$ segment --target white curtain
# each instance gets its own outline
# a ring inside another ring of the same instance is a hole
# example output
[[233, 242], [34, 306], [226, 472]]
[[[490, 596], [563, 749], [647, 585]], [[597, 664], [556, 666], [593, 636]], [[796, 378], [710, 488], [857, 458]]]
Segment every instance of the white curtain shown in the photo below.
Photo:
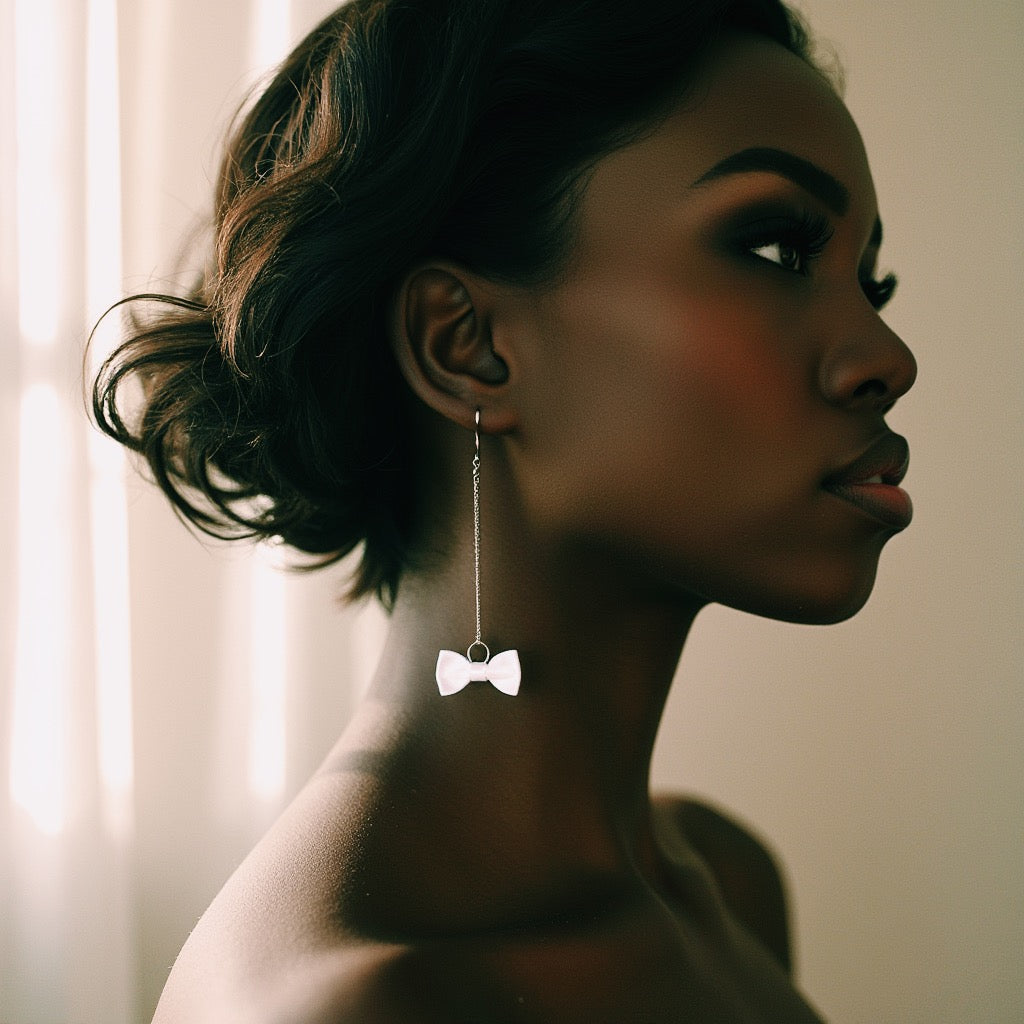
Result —
[[[176, 286], [168, 274], [183, 234], [200, 222], [209, 200], [218, 139], [243, 92], [332, 4], [257, 0], [4, 0], [0, 13], [0, 398], [0, 1020], [6, 1024], [122, 1024], [148, 1019], [174, 954], [216, 888], [309, 772], [341, 727], [378, 644], [383, 619], [372, 610], [343, 613], [338, 604], [339, 575], [294, 580], [275, 570], [270, 554], [203, 547], [187, 534], [115, 447], [90, 426], [85, 415], [82, 362], [86, 336], [99, 314], [126, 291]], [[85, 378], [116, 338], [116, 316], [96, 340]]]

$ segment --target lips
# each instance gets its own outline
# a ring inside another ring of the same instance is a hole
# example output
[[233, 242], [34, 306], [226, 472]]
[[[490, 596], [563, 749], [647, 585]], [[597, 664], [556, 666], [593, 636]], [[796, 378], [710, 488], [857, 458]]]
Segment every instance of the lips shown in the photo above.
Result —
[[883, 525], [898, 531], [904, 529], [911, 522], [913, 511], [909, 495], [898, 486], [906, 474], [909, 463], [909, 447], [905, 439], [899, 435], [889, 432], [870, 445], [864, 453], [838, 472], [829, 476], [822, 484], [825, 490], [851, 504]]

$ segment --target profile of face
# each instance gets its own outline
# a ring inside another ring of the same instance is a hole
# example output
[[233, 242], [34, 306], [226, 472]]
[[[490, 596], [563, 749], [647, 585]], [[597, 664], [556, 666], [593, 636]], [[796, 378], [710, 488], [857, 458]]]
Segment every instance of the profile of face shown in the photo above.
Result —
[[883, 416], [914, 381], [916, 366], [910, 351], [878, 315], [892, 284], [875, 280], [881, 229], [873, 184], [860, 136], [842, 101], [818, 73], [781, 47], [764, 39], [733, 36], [716, 47], [696, 85], [656, 131], [600, 160], [585, 186], [569, 270], [551, 288], [526, 295], [507, 329], [518, 333], [519, 404], [530, 433], [514, 443], [515, 469], [526, 507], [544, 529], [626, 555], [656, 585], [699, 603], [713, 601], [787, 621], [836, 622], [859, 610], [871, 591], [883, 544], [910, 521], [909, 500], [895, 485], [905, 469], [906, 445], [889, 431]]

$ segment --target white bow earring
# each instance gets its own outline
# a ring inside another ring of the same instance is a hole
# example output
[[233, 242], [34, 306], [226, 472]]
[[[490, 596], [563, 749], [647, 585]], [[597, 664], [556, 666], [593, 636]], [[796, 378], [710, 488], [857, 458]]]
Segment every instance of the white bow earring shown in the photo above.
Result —
[[[450, 650], [440, 650], [435, 675], [440, 694], [446, 696], [459, 692], [471, 682], [480, 681], [489, 682], [499, 691], [515, 697], [520, 687], [521, 672], [518, 651], [510, 650], [495, 655], [492, 661], [488, 646], [482, 641], [481, 616], [480, 549], [480, 409], [475, 412], [475, 451], [472, 463], [474, 534], [475, 609], [476, 623], [475, 638], [463, 656]], [[484, 656], [474, 660], [474, 651]]]

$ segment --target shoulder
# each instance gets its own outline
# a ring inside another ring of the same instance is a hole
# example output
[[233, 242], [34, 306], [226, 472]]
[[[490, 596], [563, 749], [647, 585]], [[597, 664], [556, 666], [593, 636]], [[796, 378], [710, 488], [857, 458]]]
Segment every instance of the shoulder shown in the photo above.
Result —
[[166, 988], [152, 1024], [375, 1024], [453, 1024], [451, 994], [443, 990], [444, 971], [431, 979], [429, 960], [420, 949], [369, 944], [335, 944], [314, 952], [309, 950], [283, 963], [267, 963], [259, 974], [250, 970], [212, 973], [205, 979], [190, 978]]
[[310, 971], [279, 989], [275, 1003], [282, 1011], [258, 1017], [259, 1024], [480, 1024], [485, 1021], [593, 1024], [597, 1021], [662, 1020], [667, 1007], [685, 1009], [694, 997], [680, 981], [675, 958], [678, 938], [665, 913], [661, 921], [649, 913], [627, 912], [599, 927], [567, 928], [556, 925], [537, 933], [488, 935], [414, 944], [396, 950], [361, 954], [361, 965], [343, 964], [341, 956], [322, 974]]
[[534, 927], [416, 940], [405, 943], [337, 943], [314, 956], [306, 955], [297, 969], [283, 970], [275, 964], [273, 984], [261, 986], [257, 1013], [237, 1018], [247, 1024], [479, 1024], [484, 1021], [557, 1021], [563, 1024], [663, 1019], [665, 1007], [686, 1007], [693, 996], [680, 981], [676, 963], [678, 937], [675, 923], [663, 905], [637, 895], [636, 899]]
[[704, 863], [714, 879], [723, 902], [731, 914], [766, 947], [788, 972], [792, 970], [792, 961], [785, 882], [779, 864], [767, 845], [748, 828], [720, 810], [704, 802], [689, 798], [666, 796], [655, 800], [655, 810]]
[[325, 955], [322, 963], [309, 962], [289, 977], [278, 977], [253, 1011], [237, 1019], [248, 1024], [475, 1024], [487, 1020], [583, 1020], [565, 1012], [547, 1013], [544, 1007], [553, 1001], [566, 1011], [565, 1000], [556, 998], [565, 987], [565, 963], [556, 961], [558, 952], [533, 942], [521, 943], [482, 936], [475, 940], [443, 941], [385, 948], [360, 947], [350, 952], [338, 948]]
[[419, 948], [399, 946], [359, 946], [352, 949], [336, 948], [307, 960], [300, 969], [278, 979], [260, 1011], [259, 1024], [440, 1024], [452, 1020], [440, 1011], [449, 1005], [444, 992], [430, 982], [427, 958]]

